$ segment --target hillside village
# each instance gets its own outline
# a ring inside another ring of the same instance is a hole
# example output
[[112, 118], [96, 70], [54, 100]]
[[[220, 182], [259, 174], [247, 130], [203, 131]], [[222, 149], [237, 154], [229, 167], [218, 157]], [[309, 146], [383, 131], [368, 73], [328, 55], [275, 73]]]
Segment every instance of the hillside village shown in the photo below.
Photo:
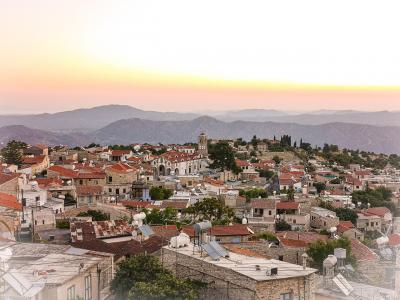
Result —
[[[254, 137], [249, 141], [241, 139], [225, 140], [208, 138], [206, 133], [199, 133], [197, 143], [158, 145], [138, 144], [105, 146], [92, 143], [84, 147], [69, 148], [64, 146], [29, 145], [19, 141], [11, 141], [1, 150], [0, 186], [0, 294], [9, 299], [235, 299], [400, 299], [400, 258], [397, 253], [400, 246], [400, 157], [350, 149], [339, 149], [335, 144], [316, 147], [302, 140], [296, 142], [288, 135], [266, 139]], [[143, 267], [156, 266], [168, 279], [148, 278], [138, 271], [127, 273], [129, 263]], [[173, 296], [167, 288], [170, 283], [186, 292]], [[165, 298], [144, 298], [144, 291], [163, 294]], [[134, 273], [143, 280], [126, 281]]]

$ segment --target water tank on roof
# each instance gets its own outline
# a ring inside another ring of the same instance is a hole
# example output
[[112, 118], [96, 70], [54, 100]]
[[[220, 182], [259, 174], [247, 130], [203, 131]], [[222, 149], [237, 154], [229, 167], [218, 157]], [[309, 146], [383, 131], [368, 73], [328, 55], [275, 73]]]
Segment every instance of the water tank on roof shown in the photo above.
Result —
[[330, 233], [334, 233], [337, 232], [337, 227], [331, 227], [329, 230]]
[[387, 236], [383, 236], [376, 239], [376, 241], [377, 245], [380, 246], [386, 245], [389, 241], [389, 238]]
[[326, 268], [331, 269], [329, 268], [334, 268], [337, 263], [337, 258], [333, 255], [328, 255], [328, 256], [323, 262], [323, 267]]
[[212, 226], [212, 225], [210, 221], [206, 220], [195, 224], [194, 227], [195, 233], [198, 234], [204, 231], [209, 230]]
[[346, 259], [346, 249], [340, 248], [335, 248], [334, 251], [334, 256], [339, 259]]
[[134, 215], [133, 218], [134, 221], [144, 220], [146, 218], [146, 214], [144, 212], [140, 212], [142, 213], [136, 214]]
[[248, 224], [248, 222], [247, 218], [244, 217], [242, 220], [242, 224]]

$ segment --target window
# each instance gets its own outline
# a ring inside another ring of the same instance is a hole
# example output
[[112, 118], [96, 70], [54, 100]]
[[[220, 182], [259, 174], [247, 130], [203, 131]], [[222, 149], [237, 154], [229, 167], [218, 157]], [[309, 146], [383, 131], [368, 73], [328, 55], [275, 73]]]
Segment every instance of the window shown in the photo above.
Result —
[[75, 285], [72, 286], [67, 289], [67, 300], [75, 300]]
[[293, 300], [293, 293], [285, 293], [283, 294], [280, 295], [280, 300]]
[[109, 193], [112, 193], [112, 188], [109, 188]]
[[91, 275], [89, 275], [85, 277], [85, 300], [90, 300], [92, 297], [92, 288], [91, 279]]
[[126, 189], [124, 187], [123, 191], [124, 195], [126, 193]]
[[42, 220], [42, 224], [45, 225], [45, 220]]
[[281, 255], [279, 255], [278, 259], [281, 261], [283, 261], [283, 256]]
[[79, 184], [82, 185], [83, 185], [83, 180], [79, 180]]
[[269, 215], [273, 214], [272, 213], [271, 209], [270, 211], [269, 209]]
[[118, 187], [116, 190], [116, 194], [119, 195], [120, 194], [119, 189]]

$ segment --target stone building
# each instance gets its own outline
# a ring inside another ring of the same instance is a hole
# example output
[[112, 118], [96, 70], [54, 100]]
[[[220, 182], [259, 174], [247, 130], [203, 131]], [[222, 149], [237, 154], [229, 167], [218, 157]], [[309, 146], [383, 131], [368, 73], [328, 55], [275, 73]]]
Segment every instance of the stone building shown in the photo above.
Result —
[[310, 223], [311, 227], [319, 229], [325, 229], [327, 230], [333, 227], [337, 227], [339, 224], [339, 219], [336, 215], [336, 213], [327, 209], [319, 207], [312, 207], [310, 215], [311, 219]]
[[199, 154], [203, 156], [203, 157], [207, 157], [208, 155], [208, 144], [207, 137], [205, 133], [201, 133], [198, 138], [198, 150]]
[[188, 278], [202, 281], [208, 283], [207, 287], [202, 293], [202, 298], [207, 299], [254, 299], [268, 300], [273, 299], [310, 300], [314, 300], [314, 274], [317, 270], [288, 263], [282, 261], [242, 255], [228, 251], [229, 258], [223, 257], [219, 257], [216, 261], [205, 253], [198, 250], [192, 243], [187, 246], [179, 248], [174, 248], [167, 246], [162, 249], [162, 261], [165, 267], [169, 269], [177, 276], [181, 278]]

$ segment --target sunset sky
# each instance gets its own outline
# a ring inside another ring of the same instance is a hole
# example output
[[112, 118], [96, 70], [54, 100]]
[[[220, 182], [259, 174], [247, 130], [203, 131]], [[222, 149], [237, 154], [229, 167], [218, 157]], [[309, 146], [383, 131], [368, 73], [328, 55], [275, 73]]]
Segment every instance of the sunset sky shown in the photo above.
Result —
[[282, 0], [249, 0], [245, 1], [205, 0], [200, 1], [182, 0], [103, 1], [99, 0], [0, 0], [0, 113], [24, 113], [51, 112], [107, 104], [128, 104], [139, 108], [166, 111], [193, 111], [261, 108], [300, 111], [326, 109], [400, 110], [400, 76], [399, 1], [338, 0], [334, 1]]

